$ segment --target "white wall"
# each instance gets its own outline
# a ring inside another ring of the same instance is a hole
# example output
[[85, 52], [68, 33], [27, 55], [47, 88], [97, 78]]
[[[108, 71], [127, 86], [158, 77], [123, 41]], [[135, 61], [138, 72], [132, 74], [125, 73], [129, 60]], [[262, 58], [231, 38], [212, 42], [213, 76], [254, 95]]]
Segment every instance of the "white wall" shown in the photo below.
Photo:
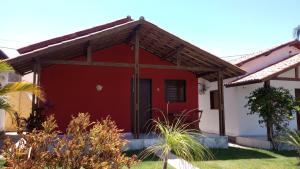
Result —
[[266, 56], [263, 56], [248, 62], [242, 65], [241, 64], [241, 68], [247, 71], [247, 74], [252, 73], [265, 67], [271, 65], [291, 56], [299, 53], [300, 52], [299, 49], [296, 48], [292, 46], [287, 46], [277, 50]]
[[[260, 87], [263, 87], [263, 83], [258, 83], [242, 86], [232, 87], [228, 88], [224, 87], [224, 98], [225, 120], [225, 125], [226, 135], [233, 136], [258, 135], [266, 135], [266, 128], [260, 126], [258, 122], [259, 118], [257, 115], [247, 115], [249, 111], [245, 106], [248, 100], [246, 98], [251, 92]], [[205, 132], [219, 134], [219, 119], [218, 110], [214, 110], [210, 109], [210, 90], [217, 90], [217, 82], [209, 82], [203, 79], [199, 78], [198, 82], [205, 85], [210, 88], [203, 94], [199, 94], [199, 109], [204, 111], [200, 123], [200, 129]], [[271, 86], [278, 87], [283, 87], [290, 90], [291, 94], [294, 96], [295, 92], [294, 91], [295, 88], [300, 88], [300, 81], [287, 81], [271, 80]], [[294, 70], [290, 70], [280, 75], [282, 77], [294, 77]], [[296, 120], [292, 120], [290, 123], [290, 128], [297, 128]], [[231, 81], [233, 79], [225, 79], [224, 83]]]
[[[267, 132], [265, 128], [261, 128], [258, 124], [258, 115], [246, 115], [249, 111], [244, 106], [247, 102], [246, 96], [249, 96], [251, 91], [264, 85], [260, 82], [259, 84], [255, 84], [244, 86], [234, 87], [228, 88], [224, 87], [224, 101], [225, 121], [225, 125], [226, 135], [234, 136], [247, 135], [263, 135]], [[214, 110], [210, 109], [210, 91], [217, 90], [217, 82], [209, 82], [203, 79], [199, 78], [199, 83], [205, 84], [209, 87], [207, 91], [203, 94], [199, 94], [199, 109], [203, 110], [203, 114], [201, 118], [200, 125], [200, 129], [205, 132], [219, 134], [219, 114], [218, 110]], [[225, 79], [224, 83], [231, 81], [231, 79]]]

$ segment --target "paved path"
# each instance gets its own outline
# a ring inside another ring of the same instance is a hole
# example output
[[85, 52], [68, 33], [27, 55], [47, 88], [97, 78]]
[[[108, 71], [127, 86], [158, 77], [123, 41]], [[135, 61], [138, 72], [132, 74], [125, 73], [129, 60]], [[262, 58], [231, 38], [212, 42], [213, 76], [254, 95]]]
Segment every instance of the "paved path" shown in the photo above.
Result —
[[[170, 153], [168, 159], [168, 164], [175, 168], [176, 169], [199, 169], [199, 168], [194, 166], [185, 160], [182, 159], [177, 157], [177, 156], [172, 153]], [[157, 155], [155, 156], [157, 156], [162, 159], [162, 157], [160, 152], [159, 152], [155, 154]]]

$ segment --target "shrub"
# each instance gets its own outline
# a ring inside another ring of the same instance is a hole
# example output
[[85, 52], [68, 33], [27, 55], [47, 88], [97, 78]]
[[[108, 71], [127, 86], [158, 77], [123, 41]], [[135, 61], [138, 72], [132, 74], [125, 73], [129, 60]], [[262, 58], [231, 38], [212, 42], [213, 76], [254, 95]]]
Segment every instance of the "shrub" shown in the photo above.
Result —
[[32, 132], [24, 134], [25, 133], [20, 132], [21, 139], [16, 145], [9, 139], [5, 140], [4, 152], [3, 155], [11, 166], [12, 167], [18, 169], [35, 169], [46, 168], [53, 169], [57, 168], [68, 169], [72, 168], [77, 169], [81, 168], [90, 169], [94, 168], [113, 169], [118, 169], [125, 166], [129, 168], [136, 162], [136, 157], [127, 157], [122, 154], [122, 147], [128, 142], [121, 138], [121, 130], [117, 128], [115, 122], [108, 117], [100, 121], [90, 122], [90, 118], [89, 114], [83, 113], [79, 113], [78, 116], [72, 118], [66, 130], [66, 135], [58, 135], [56, 120], [51, 115], [42, 125], [44, 130], [38, 130], [34, 129]]
[[269, 87], [262, 87], [255, 90], [247, 97], [249, 102], [245, 105], [250, 111], [247, 115], [252, 115], [257, 114], [259, 117], [259, 124], [268, 128], [269, 140], [272, 144], [273, 149], [278, 149], [278, 144], [277, 146], [276, 138], [281, 135], [285, 134], [288, 128], [289, 121], [293, 119], [293, 113], [299, 110], [299, 106], [296, 106], [296, 102], [294, 98], [287, 89], [281, 88], [276, 88], [271, 86]]
[[142, 158], [145, 158], [154, 154], [160, 155], [163, 161], [163, 169], [167, 169], [169, 154], [172, 152], [178, 156], [188, 161], [199, 160], [209, 159], [213, 159], [213, 156], [209, 149], [208, 149], [198, 141], [197, 137], [202, 136], [198, 131], [199, 130], [189, 129], [192, 123], [186, 123], [184, 120], [184, 116], [175, 119], [171, 123], [163, 114], [164, 114], [161, 110], [163, 116], [163, 120], [159, 119], [153, 121], [154, 126], [151, 130], [157, 133], [162, 140], [162, 142], [159, 142], [145, 149], [141, 154]]
[[[297, 149], [299, 162], [300, 162], [300, 131], [295, 129], [295, 130], [288, 131], [288, 133], [284, 136], [282, 140], [287, 143], [293, 146]], [[300, 166], [300, 163], [299, 164]]]

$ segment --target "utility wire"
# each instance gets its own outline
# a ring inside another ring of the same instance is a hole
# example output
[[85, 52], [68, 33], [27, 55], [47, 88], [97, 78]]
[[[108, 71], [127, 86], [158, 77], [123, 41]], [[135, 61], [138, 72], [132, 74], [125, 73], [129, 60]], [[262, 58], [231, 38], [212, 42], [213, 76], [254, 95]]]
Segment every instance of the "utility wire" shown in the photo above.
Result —
[[8, 47], [2, 46], [0, 46], [0, 48], [6, 49], [17, 50], [17, 48]]
[[0, 41], [15, 42], [22, 43], [27, 43], [23, 41], [12, 40], [8, 39], [4, 39], [0, 38]]
[[245, 54], [242, 54], [234, 55], [219, 57], [221, 58], [225, 58], [238, 57], [244, 56], [252, 54], [253, 53], [249, 53]]

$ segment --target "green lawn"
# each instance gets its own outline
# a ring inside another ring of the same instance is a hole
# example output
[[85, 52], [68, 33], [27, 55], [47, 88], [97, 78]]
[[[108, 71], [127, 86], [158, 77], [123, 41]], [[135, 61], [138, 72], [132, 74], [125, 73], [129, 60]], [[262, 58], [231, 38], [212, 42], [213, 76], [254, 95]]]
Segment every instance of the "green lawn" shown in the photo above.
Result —
[[[148, 157], [136, 165], [131, 168], [133, 169], [161, 169], [163, 165], [161, 160], [158, 157], [154, 156], [150, 156], [152, 157]], [[138, 155], [142, 152], [140, 151], [127, 151], [129, 152], [124, 152], [129, 156], [130, 156], [134, 154]], [[168, 166], [168, 169], [173, 169], [173, 167]]]
[[[287, 151], [275, 152], [266, 150], [256, 149], [249, 149], [235, 148], [231, 147], [228, 149], [211, 149], [215, 157], [215, 160], [205, 161], [201, 161], [192, 162], [194, 165], [202, 169], [299, 169], [297, 155], [295, 151]], [[153, 156], [145, 159], [141, 162], [133, 167], [132, 169], [162, 169], [162, 163], [157, 157]], [[125, 153], [129, 156], [134, 154], [138, 155], [141, 151], [131, 151]], [[0, 168], [2, 168], [4, 164], [4, 160], [0, 160]], [[169, 169], [173, 169], [173, 168], [169, 166]]]
[[255, 149], [253, 148], [249, 149], [235, 148], [231, 147], [228, 149], [216, 149], [212, 150], [215, 157], [215, 160], [206, 161], [202, 162], [193, 162], [194, 165], [202, 169], [295, 169], [299, 169], [300, 166], [297, 166], [298, 161], [296, 151], [287, 151], [275, 152], [267, 150]]

